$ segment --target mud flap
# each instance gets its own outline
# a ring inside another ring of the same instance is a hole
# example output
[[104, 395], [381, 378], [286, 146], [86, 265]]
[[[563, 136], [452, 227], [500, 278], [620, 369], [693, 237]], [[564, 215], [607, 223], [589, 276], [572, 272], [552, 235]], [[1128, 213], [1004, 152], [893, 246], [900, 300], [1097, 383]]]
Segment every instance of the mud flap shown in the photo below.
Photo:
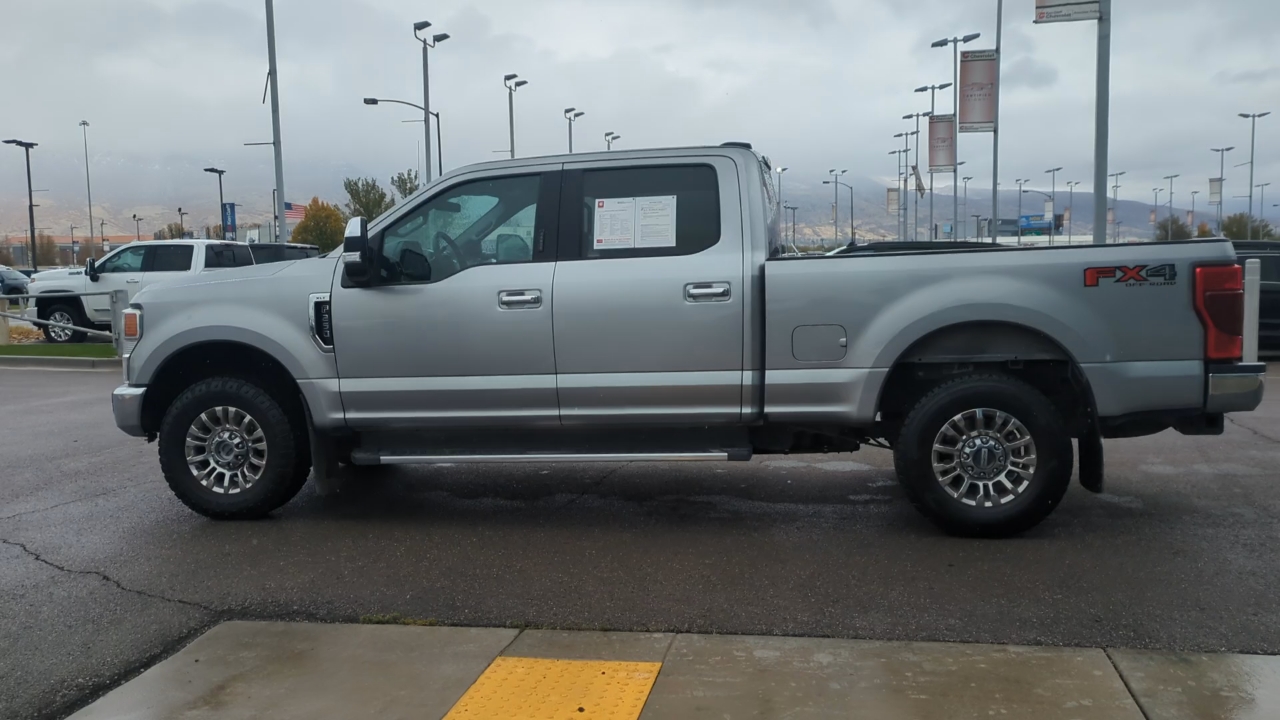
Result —
[[1099, 494], [1104, 491], [1104, 455], [1102, 437], [1096, 423], [1090, 423], [1089, 430], [1078, 439], [1078, 473], [1081, 486], [1092, 493]]
[[313, 423], [309, 406], [304, 395], [302, 399], [306, 421], [310, 449], [312, 470], [311, 477], [315, 484], [319, 495], [326, 496], [335, 494], [340, 490], [341, 484], [338, 461], [330, 438], [324, 437], [318, 432]]

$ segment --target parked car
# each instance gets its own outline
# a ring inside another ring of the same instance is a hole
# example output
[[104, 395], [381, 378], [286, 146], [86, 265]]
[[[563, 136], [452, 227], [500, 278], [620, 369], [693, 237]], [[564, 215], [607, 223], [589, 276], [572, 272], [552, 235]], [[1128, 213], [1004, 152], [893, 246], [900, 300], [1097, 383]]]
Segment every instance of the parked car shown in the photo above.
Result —
[[311, 261], [244, 268], [144, 289], [125, 316], [125, 383], [112, 394], [115, 421], [125, 433], [157, 440], [161, 470], [177, 498], [199, 513], [219, 519], [258, 518], [288, 502], [309, 478], [328, 488], [338, 464], [746, 460], [757, 454], [845, 452], [867, 444], [893, 448], [897, 476], [916, 507], [948, 532], [998, 537], [1029, 529], [1051, 513], [1067, 491], [1077, 459], [1071, 441], [1078, 438], [1080, 483], [1096, 493], [1103, 489], [1103, 438], [1149, 435], [1173, 428], [1186, 435], [1219, 435], [1226, 413], [1251, 411], [1261, 403], [1266, 366], [1242, 361], [1243, 276], [1229, 242], [1023, 248], [922, 249], [817, 257], [769, 257], [781, 241], [771, 168], [748, 145], [568, 155], [503, 161], [456, 169], [373, 222], [350, 220], [342, 252]]
[[[125, 245], [98, 260], [87, 260], [85, 267], [42, 271], [30, 278], [29, 293], [40, 296], [36, 300], [37, 318], [79, 327], [110, 330], [111, 312], [109, 297], [103, 295], [88, 297], [57, 297], [67, 293], [105, 292], [120, 289], [126, 290], [130, 299], [140, 290], [150, 285], [183, 277], [196, 277], [207, 271], [254, 265], [248, 244], [205, 240], [139, 241]], [[48, 326], [41, 327], [49, 343], [80, 343], [87, 337], [83, 332]]]
[[311, 258], [317, 257], [320, 253], [319, 247], [314, 245], [307, 245], [288, 243], [255, 243], [249, 245], [255, 264], [263, 264]]
[[28, 277], [20, 272], [7, 266], [0, 266], [0, 295], [23, 295], [27, 293], [29, 281]]
[[1239, 260], [1260, 259], [1262, 277], [1260, 296], [1259, 321], [1259, 348], [1268, 351], [1280, 351], [1280, 242], [1270, 241], [1238, 241], [1233, 243]]

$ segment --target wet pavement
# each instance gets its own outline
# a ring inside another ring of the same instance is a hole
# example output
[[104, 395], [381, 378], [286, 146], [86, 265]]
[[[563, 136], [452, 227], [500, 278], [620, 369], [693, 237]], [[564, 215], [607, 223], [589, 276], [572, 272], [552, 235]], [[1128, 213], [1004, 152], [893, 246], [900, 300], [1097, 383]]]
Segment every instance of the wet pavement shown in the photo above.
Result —
[[[1280, 653], [1279, 554], [1280, 396], [1271, 395], [1260, 412], [1235, 417], [1222, 438], [1188, 438], [1175, 434], [1108, 442], [1108, 493], [1097, 497], [1074, 487], [1054, 516], [1030, 534], [1008, 541], [959, 540], [942, 536], [909, 507], [893, 479], [888, 452], [757, 460], [743, 465], [473, 466], [397, 469], [349, 483], [338, 497], [321, 498], [310, 488], [266, 522], [216, 523], [193, 515], [171, 497], [160, 476], [153, 446], [121, 435], [112, 423], [108, 399], [119, 373], [0, 370], [0, 590], [0, 716], [19, 718], [63, 717], [226, 619], [292, 619], [345, 622], [383, 613], [450, 625], [764, 635], [1266, 654]], [[1148, 668], [1145, 676], [1158, 692], [1174, 692], [1175, 681]]]

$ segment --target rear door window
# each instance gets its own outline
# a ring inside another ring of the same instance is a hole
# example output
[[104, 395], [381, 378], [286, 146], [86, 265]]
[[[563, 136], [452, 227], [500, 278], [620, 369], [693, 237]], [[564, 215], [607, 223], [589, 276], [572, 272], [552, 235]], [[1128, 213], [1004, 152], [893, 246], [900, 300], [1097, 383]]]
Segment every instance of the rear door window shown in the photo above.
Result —
[[248, 246], [226, 244], [228, 245], [209, 245], [206, 249], [205, 269], [211, 269], [241, 267], [255, 264], [253, 254]]
[[716, 245], [721, 239], [719, 188], [716, 170], [708, 165], [619, 168], [581, 171], [582, 192], [581, 198], [582, 228], [575, 250], [578, 257], [586, 259], [681, 256], [700, 253]]
[[189, 245], [158, 245], [147, 248], [149, 254], [145, 268], [145, 272], [186, 272], [191, 270], [194, 248]]

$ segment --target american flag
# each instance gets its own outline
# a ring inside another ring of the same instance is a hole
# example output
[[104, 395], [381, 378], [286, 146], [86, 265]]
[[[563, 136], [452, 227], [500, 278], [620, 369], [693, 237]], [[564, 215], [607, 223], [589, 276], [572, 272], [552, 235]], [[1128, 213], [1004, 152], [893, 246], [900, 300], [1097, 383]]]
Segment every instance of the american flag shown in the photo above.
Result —
[[286, 202], [284, 204], [285, 209], [284, 213], [286, 221], [299, 222], [305, 218], [306, 212], [306, 205]]

